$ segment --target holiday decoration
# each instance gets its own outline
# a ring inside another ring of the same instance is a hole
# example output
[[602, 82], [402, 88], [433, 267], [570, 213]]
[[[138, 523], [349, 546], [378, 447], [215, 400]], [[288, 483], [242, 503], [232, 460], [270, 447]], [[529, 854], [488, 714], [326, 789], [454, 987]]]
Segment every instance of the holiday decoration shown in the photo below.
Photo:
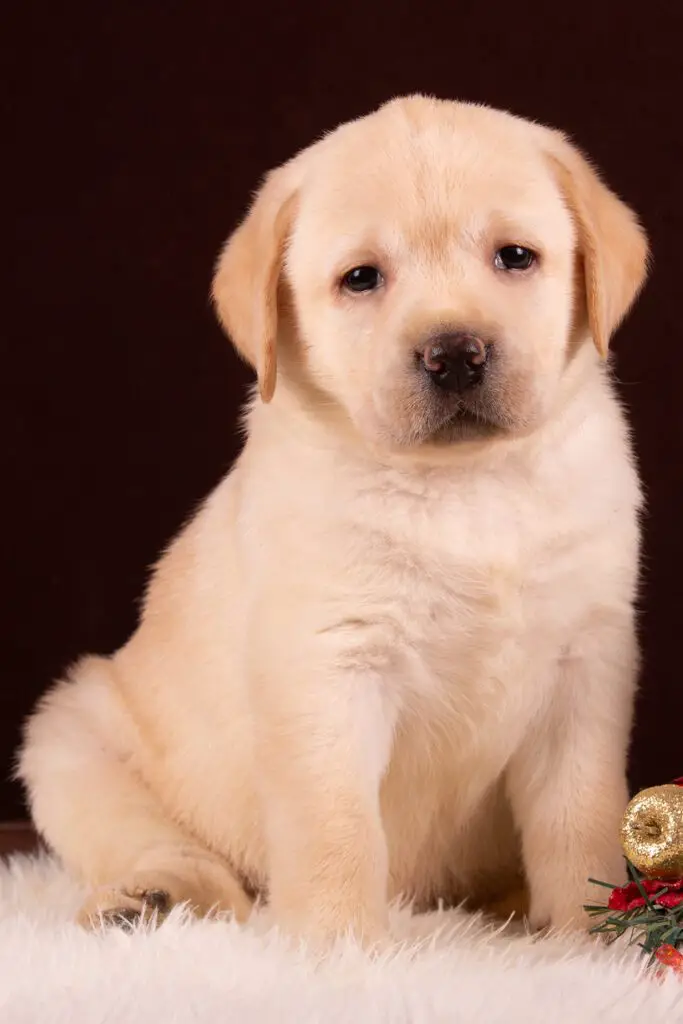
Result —
[[661, 944], [655, 951], [654, 955], [657, 962], [665, 967], [670, 967], [678, 974], [683, 974], [683, 955], [676, 948], [669, 944]]
[[621, 829], [622, 846], [627, 859], [646, 877], [663, 879], [683, 877], [683, 788], [677, 783], [649, 788], [642, 791], [629, 803], [624, 816]]
[[590, 916], [602, 919], [590, 931], [595, 934], [603, 934], [610, 942], [629, 932], [629, 942], [637, 942], [650, 957], [650, 965], [658, 965], [658, 973], [670, 969], [683, 976], [683, 902], [683, 777], [672, 784], [653, 787], [638, 793], [628, 805], [621, 825], [621, 840], [631, 881], [626, 886], [618, 886], [591, 878], [591, 883], [611, 890], [606, 904], [587, 905], [584, 909]]

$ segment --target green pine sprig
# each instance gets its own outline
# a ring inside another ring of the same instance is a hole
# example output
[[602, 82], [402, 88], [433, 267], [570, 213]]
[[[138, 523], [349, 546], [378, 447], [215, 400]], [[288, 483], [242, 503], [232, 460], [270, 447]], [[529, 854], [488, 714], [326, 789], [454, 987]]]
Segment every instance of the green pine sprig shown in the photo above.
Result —
[[[629, 875], [644, 900], [644, 905], [628, 911], [612, 911], [606, 905], [594, 904], [585, 905], [584, 909], [589, 916], [603, 919], [590, 929], [591, 934], [603, 934], [611, 943], [630, 931], [629, 945], [637, 943], [645, 954], [649, 954], [650, 964], [654, 962], [654, 954], [657, 948], [663, 944], [669, 944], [677, 949], [683, 947], [683, 903], [673, 907], [664, 907], [655, 901], [670, 890], [663, 888], [656, 894], [648, 894], [642, 884], [643, 875], [633, 866], [630, 861], [626, 860]], [[595, 879], [588, 879], [593, 884], [611, 890], [618, 887]]]

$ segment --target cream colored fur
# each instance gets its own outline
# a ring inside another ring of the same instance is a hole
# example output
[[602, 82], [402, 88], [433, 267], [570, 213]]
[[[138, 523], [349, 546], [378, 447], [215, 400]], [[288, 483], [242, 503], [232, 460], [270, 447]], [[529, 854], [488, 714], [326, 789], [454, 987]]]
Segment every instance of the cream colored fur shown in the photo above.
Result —
[[[562, 135], [488, 108], [410, 97], [339, 129], [271, 175], [222, 256], [213, 288], [218, 310], [238, 349], [258, 368], [262, 397], [249, 404], [247, 445], [236, 465], [161, 560], [151, 583], [138, 632], [113, 658], [87, 658], [49, 692], [27, 727], [20, 765], [37, 825], [53, 848], [92, 888], [82, 916], [121, 906], [139, 907], [148, 891], [161, 889], [203, 911], [216, 904], [246, 918], [254, 891], [267, 892], [272, 914], [287, 930], [323, 940], [350, 928], [369, 943], [385, 936], [388, 901], [399, 894], [426, 906], [441, 897], [485, 904], [511, 895], [526, 877], [533, 925], [580, 923], [588, 876], [622, 878], [617, 824], [626, 802], [625, 764], [637, 667], [633, 604], [637, 584], [639, 487], [624, 421], [600, 354], [643, 283], [647, 243], [635, 220]], [[497, 357], [491, 429], [450, 435], [414, 368], [414, 353], [434, 329], [454, 323], [493, 338]], [[386, 284], [375, 294], [349, 296], [338, 285], [344, 271], [370, 261], [381, 265]], [[492, 265], [496, 247], [515, 242], [533, 247], [540, 259], [528, 274], [502, 273]]]

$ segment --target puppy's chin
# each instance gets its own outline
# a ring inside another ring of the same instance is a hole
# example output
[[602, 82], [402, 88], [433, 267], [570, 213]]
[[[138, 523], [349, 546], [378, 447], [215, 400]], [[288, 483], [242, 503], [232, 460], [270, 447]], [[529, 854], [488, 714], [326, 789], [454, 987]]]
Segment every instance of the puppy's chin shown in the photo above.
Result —
[[477, 401], [470, 404], [461, 403], [455, 409], [431, 408], [413, 427], [413, 444], [420, 446], [427, 445], [452, 445], [460, 442], [490, 440], [510, 433], [513, 429], [513, 425], [509, 418], [483, 402]]
[[449, 418], [446, 422], [424, 438], [423, 443], [446, 445], [464, 441], [481, 440], [488, 440], [510, 432], [510, 428], [497, 421], [466, 410], [462, 410]]
[[423, 406], [421, 415], [414, 418], [408, 429], [412, 434], [412, 444], [420, 446], [446, 446], [466, 442], [486, 441], [528, 435], [541, 425], [545, 418], [545, 410], [542, 402], [532, 401], [527, 392], [522, 402], [521, 396], [509, 388], [504, 389], [499, 387], [468, 394], [461, 399], [447, 403], [432, 402]]
[[461, 443], [492, 440], [513, 433], [511, 427], [487, 418], [467, 412], [461, 412], [439, 422], [430, 421], [428, 417], [421, 418], [417, 422], [408, 420], [374, 432], [372, 438], [373, 445], [408, 451], [412, 449], [416, 451], [437, 447], [442, 449]]
[[524, 405], [515, 399], [519, 396], [509, 394], [501, 389], [496, 392], [488, 391], [458, 399], [453, 396], [438, 396], [408, 393], [384, 402], [375, 395], [375, 401], [349, 415], [356, 429], [372, 447], [407, 451], [411, 450], [444, 449], [461, 444], [481, 442], [487, 443], [530, 433], [538, 426], [540, 409], [528, 402]]

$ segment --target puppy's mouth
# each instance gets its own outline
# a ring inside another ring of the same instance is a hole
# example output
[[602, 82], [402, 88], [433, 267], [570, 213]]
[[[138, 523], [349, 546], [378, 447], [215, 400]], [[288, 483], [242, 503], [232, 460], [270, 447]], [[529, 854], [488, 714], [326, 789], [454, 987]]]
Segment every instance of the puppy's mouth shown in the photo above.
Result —
[[391, 431], [391, 442], [403, 448], [409, 447], [436, 446], [441, 447], [471, 441], [483, 441], [507, 434], [514, 428], [512, 424], [484, 409], [467, 407], [463, 403], [449, 410], [436, 409], [432, 403], [426, 408], [420, 404], [417, 408], [412, 404], [401, 419], [401, 427], [399, 431]]
[[416, 389], [413, 379], [409, 381], [409, 388], [403, 393], [400, 405], [392, 407], [384, 422], [393, 424], [390, 430], [391, 443], [402, 447], [443, 446], [472, 441], [483, 441], [515, 433], [519, 424], [505, 387], [495, 379], [489, 380], [485, 386], [470, 389], [464, 394], [447, 393], [428, 386], [423, 378]]
[[440, 396], [431, 392], [426, 392], [422, 418], [423, 438], [424, 442], [451, 443], [464, 440], [489, 438], [505, 431], [506, 425], [500, 396], [494, 389], [481, 387], [469, 391], [463, 395]]
[[424, 440], [428, 442], [449, 443], [471, 439], [484, 439], [492, 437], [503, 432], [504, 428], [500, 422], [482, 410], [460, 407], [455, 411]]

